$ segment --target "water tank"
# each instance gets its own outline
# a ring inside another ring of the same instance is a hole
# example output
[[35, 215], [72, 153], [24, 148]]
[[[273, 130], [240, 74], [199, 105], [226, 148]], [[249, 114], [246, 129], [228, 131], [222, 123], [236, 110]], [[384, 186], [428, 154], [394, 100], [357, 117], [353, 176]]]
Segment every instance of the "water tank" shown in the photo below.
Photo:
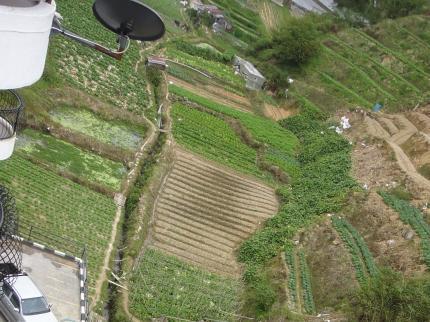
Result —
[[39, 80], [43, 72], [48, 48], [50, 31], [56, 9], [55, 1], [50, 4], [44, 1], [24, 0], [0, 0], [0, 90], [5, 89], [15, 89], [24, 87], [32, 84]]

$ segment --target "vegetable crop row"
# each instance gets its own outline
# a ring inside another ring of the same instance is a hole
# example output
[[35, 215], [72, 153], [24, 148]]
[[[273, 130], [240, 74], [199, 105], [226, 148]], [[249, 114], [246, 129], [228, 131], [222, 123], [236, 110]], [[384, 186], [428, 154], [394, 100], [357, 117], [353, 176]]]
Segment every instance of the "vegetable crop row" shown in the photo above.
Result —
[[305, 254], [302, 250], [298, 254], [300, 262], [300, 271], [301, 279], [303, 294], [304, 305], [305, 311], [309, 314], [315, 314], [315, 306], [313, 298], [310, 273], [308, 266], [306, 262]]
[[332, 224], [339, 234], [341, 238], [347, 247], [351, 255], [353, 265], [356, 271], [357, 280], [361, 283], [364, 283], [367, 279], [369, 275], [373, 276], [377, 274], [377, 269], [372, 256], [365, 242], [361, 236], [358, 232], [348, 221], [343, 218], [335, 216], [332, 219]]

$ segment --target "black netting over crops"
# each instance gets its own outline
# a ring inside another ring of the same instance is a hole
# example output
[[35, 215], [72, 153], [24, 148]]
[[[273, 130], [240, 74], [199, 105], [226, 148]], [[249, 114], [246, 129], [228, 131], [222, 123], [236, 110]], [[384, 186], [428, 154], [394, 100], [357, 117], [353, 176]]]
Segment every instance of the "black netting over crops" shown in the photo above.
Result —
[[24, 107], [23, 102], [19, 95], [13, 90], [8, 90], [4, 91], [0, 91], [0, 140], [9, 138], [13, 136], [16, 131], [17, 126], [19, 118]]
[[[14, 199], [7, 188], [0, 186], [0, 286], [1, 286], [5, 280], [11, 285], [15, 279], [13, 275], [21, 271], [22, 261], [22, 246], [21, 242], [18, 238], [18, 216], [15, 205]], [[2, 294], [2, 288], [0, 287], [0, 297]]]

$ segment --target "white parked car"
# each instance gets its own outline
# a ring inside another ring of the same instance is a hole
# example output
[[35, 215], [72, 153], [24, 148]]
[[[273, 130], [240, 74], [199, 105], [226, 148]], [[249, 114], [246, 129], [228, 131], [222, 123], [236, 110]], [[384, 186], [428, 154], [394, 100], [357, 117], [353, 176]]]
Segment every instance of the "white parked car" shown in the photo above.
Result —
[[6, 280], [3, 284], [3, 290], [4, 294], [0, 299], [0, 311], [9, 322], [58, 322], [51, 310], [51, 305], [49, 305], [45, 297], [26, 273], [14, 276], [14, 282], [11, 286]]

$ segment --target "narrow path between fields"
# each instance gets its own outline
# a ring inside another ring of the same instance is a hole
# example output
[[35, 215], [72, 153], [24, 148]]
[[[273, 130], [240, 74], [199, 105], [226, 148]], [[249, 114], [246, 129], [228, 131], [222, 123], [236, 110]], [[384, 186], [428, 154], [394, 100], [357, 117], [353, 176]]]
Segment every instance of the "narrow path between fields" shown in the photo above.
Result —
[[117, 209], [113, 224], [112, 225], [112, 231], [111, 236], [101, 271], [95, 287], [95, 293], [92, 308], [100, 299], [103, 282], [107, 280], [107, 272], [109, 269], [109, 263], [114, 248], [114, 244], [117, 238], [118, 232], [118, 226], [122, 215], [125, 202], [125, 197], [136, 180], [139, 172], [137, 170], [142, 163], [144, 154], [152, 147], [155, 142], [157, 130], [153, 123], [148, 120], [144, 115], [143, 117], [148, 125], [149, 131], [147, 138], [135, 155], [135, 159], [129, 172], [124, 186], [121, 192], [115, 196], [115, 201], [117, 205]]
[[[170, 113], [171, 104], [169, 99], [168, 84], [167, 76], [163, 72], [165, 96], [163, 100], [163, 105], [165, 110], [164, 114], [166, 118], [166, 126], [165, 130], [167, 133], [168, 138], [166, 142], [167, 149], [164, 152], [164, 154], [168, 154], [172, 149], [174, 144], [173, 137], [171, 129], [172, 127], [172, 123]], [[122, 304], [124, 311], [128, 318], [132, 322], [140, 322], [141, 320], [137, 318], [130, 312], [129, 307], [129, 300], [130, 290], [127, 278], [124, 282], [126, 288], [122, 290]], [[151, 240], [151, 229], [149, 229], [148, 236], [146, 236], [145, 240], [142, 246], [142, 250], [141, 251], [135, 260], [132, 266], [135, 267], [139, 260], [143, 255], [149, 244]], [[163, 177], [159, 190], [163, 189], [163, 188], [168, 176], [166, 172], [164, 179]], [[154, 217], [153, 213], [149, 226], [153, 225]], [[157, 196], [155, 203], [157, 202], [158, 198], [158, 193]], [[156, 127], [151, 123], [154, 128]], [[155, 209], [155, 206], [152, 208]]]
[[403, 150], [400, 145], [406, 142], [410, 137], [416, 133], [419, 133], [418, 129], [402, 115], [396, 115], [391, 118], [397, 119], [397, 122], [402, 126], [395, 135], [391, 136], [378, 121], [367, 116], [366, 117], [365, 121], [367, 125], [369, 134], [377, 138], [384, 140], [388, 144], [395, 154], [399, 166], [416, 184], [426, 189], [430, 189], [430, 181], [420, 174], [417, 171], [413, 163]]

